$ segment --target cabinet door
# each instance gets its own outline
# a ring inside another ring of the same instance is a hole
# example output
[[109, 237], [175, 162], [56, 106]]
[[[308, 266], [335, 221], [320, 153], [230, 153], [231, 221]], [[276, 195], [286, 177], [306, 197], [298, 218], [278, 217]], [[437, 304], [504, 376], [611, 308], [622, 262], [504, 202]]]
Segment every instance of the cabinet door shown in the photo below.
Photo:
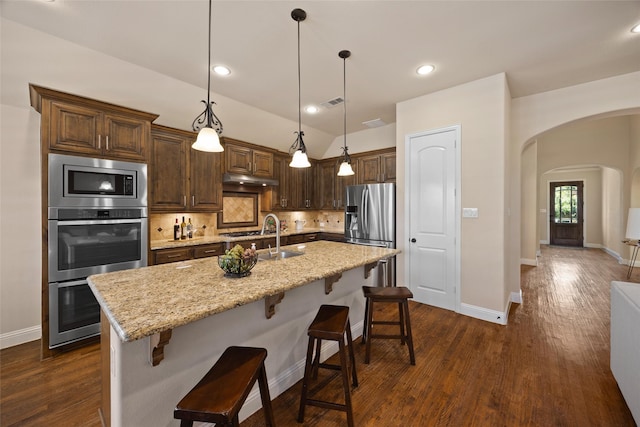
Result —
[[155, 265], [168, 263], [182, 261], [192, 259], [192, 252], [191, 248], [178, 248], [174, 249], [170, 249], [156, 250], [154, 258], [155, 262], [154, 263]]
[[193, 250], [194, 254], [194, 258], [202, 258], [216, 256], [224, 254], [224, 243], [215, 243], [217, 244], [199, 245], [194, 247]]
[[161, 131], [153, 130], [152, 134], [151, 155], [149, 167], [149, 179], [150, 199], [149, 206], [152, 211], [183, 211], [187, 208], [186, 200], [188, 193], [187, 157], [186, 152], [190, 144], [183, 136], [174, 134], [167, 131]]
[[132, 160], [146, 160], [147, 140], [147, 136], [150, 130], [150, 123], [147, 121], [115, 115], [104, 114], [105, 134], [102, 144], [104, 154], [121, 159]]
[[396, 182], [396, 153], [389, 153], [380, 155], [380, 162], [382, 169], [382, 182]]
[[335, 193], [336, 183], [336, 162], [333, 158], [329, 160], [319, 162], [317, 168], [317, 183], [316, 200], [318, 209], [334, 209], [336, 206], [336, 197]]
[[380, 178], [380, 155], [373, 155], [365, 156], [358, 158], [358, 184], [367, 184], [378, 183]]
[[304, 207], [307, 209], [317, 209], [317, 205], [318, 203], [316, 195], [316, 174], [318, 163], [315, 161], [310, 160], [311, 164], [311, 168], [305, 168], [304, 181]]
[[272, 178], [274, 173], [274, 158], [273, 154], [269, 152], [265, 152], [254, 150], [253, 153], [253, 166], [252, 170], [254, 176], [258, 176], [263, 177]]
[[238, 146], [230, 144], [226, 144], [225, 149], [226, 171], [230, 173], [235, 173], [249, 175], [251, 174], [253, 161], [252, 150], [246, 147]]
[[286, 203], [286, 208], [293, 210], [301, 210], [306, 208], [305, 201], [306, 203], [306, 191], [307, 179], [306, 181], [307, 168], [294, 168], [287, 166], [288, 170], [287, 171], [289, 188], [288, 189], [288, 197]]
[[190, 154], [190, 197], [188, 202], [192, 211], [208, 211], [206, 212], [219, 211], [222, 209], [222, 154], [218, 153], [202, 152], [189, 148]]
[[335, 207], [338, 210], [343, 210], [345, 206], [346, 192], [346, 187], [350, 185], [356, 185], [356, 178], [358, 175], [358, 162], [352, 160], [351, 164], [354, 171], [354, 175], [348, 176], [336, 176], [335, 185], [335, 198], [336, 202]]
[[287, 156], [281, 155], [275, 155], [273, 158], [273, 178], [279, 181], [279, 186], [275, 186], [271, 187], [271, 205], [267, 210], [278, 210], [285, 207], [285, 195], [288, 187], [288, 183], [286, 179], [286, 169], [288, 167], [287, 160]]
[[102, 150], [100, 136], [102, 129], [103, 118], [101, 111], [95, 109], [58, 102], [52, 100], [50, 110], [51, 114], [50, 123], [50, 132], [48, 145], [51, 150], [57, 150], [66, 151], [79, 154], [100, 155]]

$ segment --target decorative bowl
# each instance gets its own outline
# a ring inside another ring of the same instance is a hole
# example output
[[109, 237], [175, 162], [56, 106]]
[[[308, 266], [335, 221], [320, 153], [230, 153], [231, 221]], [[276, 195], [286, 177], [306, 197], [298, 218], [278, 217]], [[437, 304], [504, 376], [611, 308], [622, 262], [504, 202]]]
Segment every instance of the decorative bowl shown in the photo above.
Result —
[[258, 256], [251, 256], [239, 258], [236, 258], [229, 255], [220, 255], [218, 258], [218, 264], [225, 273], [225, 277], [235, 277], [233, 278], [245, 277], [251, 274], [250, 270], [254, 267], [258, 260]]

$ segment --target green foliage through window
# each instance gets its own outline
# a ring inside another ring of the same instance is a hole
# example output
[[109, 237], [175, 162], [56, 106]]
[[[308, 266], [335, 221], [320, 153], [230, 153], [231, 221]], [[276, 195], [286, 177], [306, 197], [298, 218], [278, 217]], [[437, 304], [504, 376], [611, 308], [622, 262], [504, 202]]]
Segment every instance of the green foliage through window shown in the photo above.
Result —
[[559, 186], [555, 188], [554, 208], [555, 214], [555, 223], [578, 223], [578, 186], [567, 185], [565, 186]]

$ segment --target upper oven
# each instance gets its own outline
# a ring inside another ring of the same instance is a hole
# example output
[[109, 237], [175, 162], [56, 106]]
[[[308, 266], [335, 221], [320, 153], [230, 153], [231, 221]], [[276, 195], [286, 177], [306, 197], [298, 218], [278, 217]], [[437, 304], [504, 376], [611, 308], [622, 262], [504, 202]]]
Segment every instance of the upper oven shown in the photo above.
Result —
[[94, 208], [82, 209], [55, 208], [50, 210], [51, 217], [48, 221], [48, 270], [49, 282], [85, 278], [90, 275], [126, 269], [139, 268], [147, 265], [148, 242], [148, 221], [146, 208]]
[[48, 208], [79, 207], [147, 207], [147, 164], [57, 154], [49, 153], [48, 196]]

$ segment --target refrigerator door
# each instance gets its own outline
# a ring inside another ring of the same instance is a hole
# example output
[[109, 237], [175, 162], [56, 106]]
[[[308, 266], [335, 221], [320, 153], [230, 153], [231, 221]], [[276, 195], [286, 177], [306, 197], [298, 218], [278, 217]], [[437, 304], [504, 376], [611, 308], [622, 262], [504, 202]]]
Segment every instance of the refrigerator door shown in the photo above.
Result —
[[[364, 195], [364, 202], [363, 227], [365, 230], [364, 238], [371, 241], [395, 243], [395, 188], [394, 184], [391, 183], [387, 184], [371, 184], [365, 186]], [[395, 245], [389, 247], [395, 247]]]

